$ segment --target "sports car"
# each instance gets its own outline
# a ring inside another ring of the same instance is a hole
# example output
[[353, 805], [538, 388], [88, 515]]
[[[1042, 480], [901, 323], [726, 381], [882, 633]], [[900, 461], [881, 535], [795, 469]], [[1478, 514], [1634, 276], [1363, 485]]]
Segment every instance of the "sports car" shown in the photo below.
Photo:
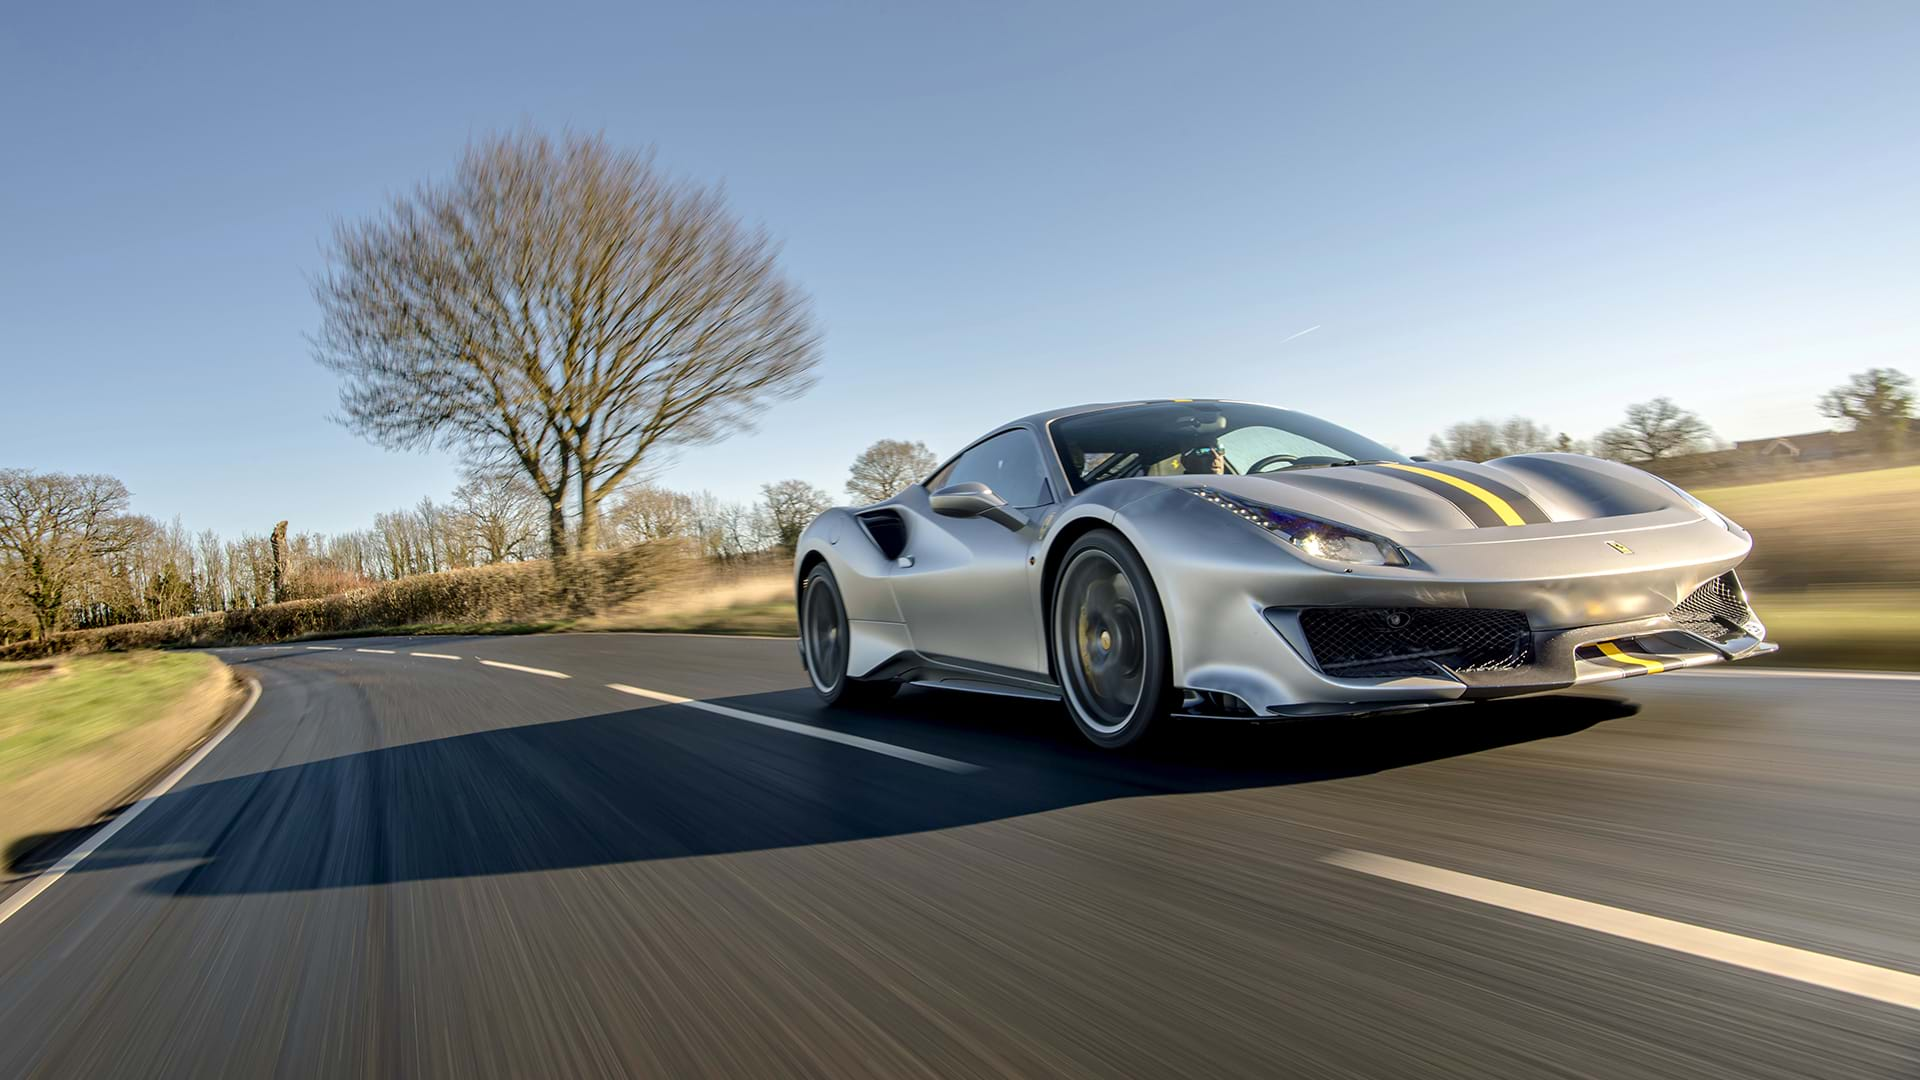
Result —
[[803, 662], [816, 693], [830, 705], [887, 696], [905, 683], [1058, 700], [1085, 737], [1101, 747], [1125, 747], [1171, 716], [1258, 720], [1380, 713], [1547, 691], [1746, 658], [1773, 650], [1735, 572], [1753, 543], [1745, 530], [1674, 485], [1627, 465], [1569, 453], [1520, 454], [1482, 463], [1419, 460], [1305, 413], [1251, 403], [1179, 399], [1082, 406], [1042, 413], [996, 427], [896, 497], [869, 506], [828, 510], [798, 540], [794, 570]]

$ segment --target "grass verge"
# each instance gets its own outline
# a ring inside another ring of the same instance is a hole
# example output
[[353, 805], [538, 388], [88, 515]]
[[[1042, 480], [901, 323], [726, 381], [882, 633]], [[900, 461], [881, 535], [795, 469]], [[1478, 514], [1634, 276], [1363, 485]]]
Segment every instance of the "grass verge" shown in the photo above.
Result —
[[1782, 645], [1779, 653], [1758, 662], [1773, 666], [1913, 671], [1920, 670], [1920, 587], [1841, 589], [1779, 594], [1759, 593], [1753, 597], [1755, 609], [1768, 627], [1768, 638]]
[[9, 867], [47, 838], [85, 826], [132, 796], [173, 764], [213, 729], [238, 693], [231, 673], [215, 658], [206, 654], [136, 652], [0, 665], [0, 808], [0, 851]]

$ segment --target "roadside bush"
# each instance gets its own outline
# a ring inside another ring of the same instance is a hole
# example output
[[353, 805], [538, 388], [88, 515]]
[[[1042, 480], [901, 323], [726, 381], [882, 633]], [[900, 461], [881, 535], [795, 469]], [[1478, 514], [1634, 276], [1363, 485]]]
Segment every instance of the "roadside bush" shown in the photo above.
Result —
[[57, 633], [42, 641], [20, 642], [0, 649], [0, 660], [35, 658], [55, 654], [150, 648], [258, 644], [302, 638], [424, 625], [532, 622], [572, 618], [629, 602], [648, 591], [698, 571], [698, 561], [681, 546], [650, 544], [569, 561], [560, 572], [548, 561], [533, 561], [418, 575], [326, 597], [156, 621]]

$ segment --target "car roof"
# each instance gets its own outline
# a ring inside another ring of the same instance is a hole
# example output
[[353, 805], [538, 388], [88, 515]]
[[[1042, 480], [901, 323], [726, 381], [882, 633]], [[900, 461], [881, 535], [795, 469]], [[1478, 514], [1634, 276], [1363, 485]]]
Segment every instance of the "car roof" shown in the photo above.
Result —
[[1002, 428], [1025, 424], [1040, 428], [1052, 421], [1071, 416], [1120, 408], [1137, 406], [1181, 403], [1252, 404], [1234, 399], [1184, 398], [1180, 399], [1140, 399], [1101, 403], [1092, 403], [1054, 409], [1031, 414], [1008, 422]]

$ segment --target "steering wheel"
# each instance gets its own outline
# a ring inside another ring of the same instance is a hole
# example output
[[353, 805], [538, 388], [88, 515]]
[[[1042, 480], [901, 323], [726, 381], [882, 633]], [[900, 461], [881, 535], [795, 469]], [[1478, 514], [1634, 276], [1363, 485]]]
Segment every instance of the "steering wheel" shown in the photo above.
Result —
[[1291, 464], [1297, 460], [1297, 456], [1289, 454], [1273, 454], [1262, 458], [1252, 464], [1244, 471], [1244, 475], [1252, 475], [1264, 472], [1268, 466], [1282, 463]]

